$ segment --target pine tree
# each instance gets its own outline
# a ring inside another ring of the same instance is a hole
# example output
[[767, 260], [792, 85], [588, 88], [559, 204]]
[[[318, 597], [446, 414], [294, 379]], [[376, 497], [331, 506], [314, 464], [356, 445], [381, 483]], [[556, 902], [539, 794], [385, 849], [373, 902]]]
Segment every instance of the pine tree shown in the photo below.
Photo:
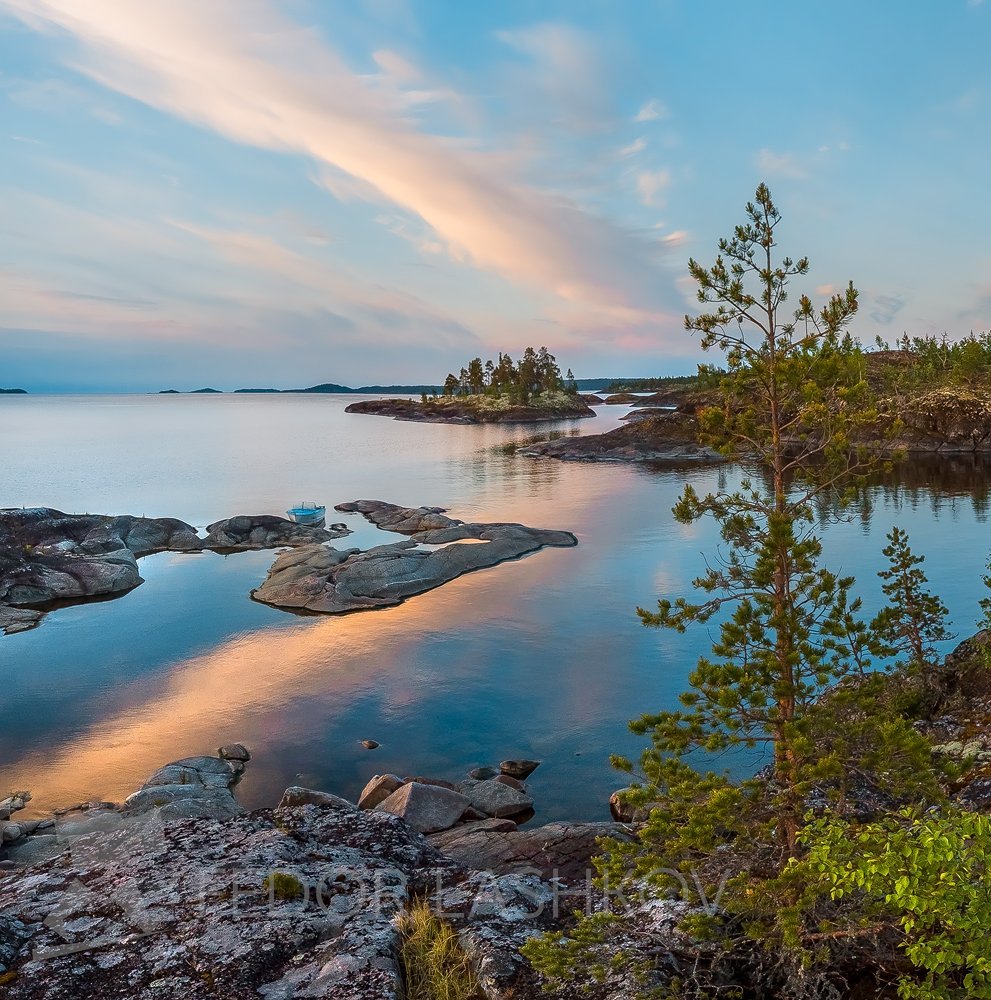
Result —
[[872, 619], [871, 627], [878, 637], [897, 651], [908, 655], [910, 666], [918, 668], [936, 661], [937, 655], [935, 644], [953, 638], [944, 624], [948, 611], [941, 599], [926, 589], [927, 578], [921, 567], [925, 560], [925, 556], [916, 556], [909, 547], [907, 532], [895, 526], [887, 536], [889, 544], [882, 550], [890, 565], [877, 573], [884, 582], [881, 588], [890, 603]]
[[[661, 598], [656, 610], [638, 609], [643, 624], [683, 631], [692, 624], [719, 620], [711, 656], [700, 658], [678, 708], [645, 715], [630, 725], [634, 732], [650, 736], [629, 801], [634, 807], [655, 805], [635, 844], [612, 841], [598, 867], [611, 884], [670, 886], [657, 871], [708, 872], [716, 865], [738, 865], [741, 872], [728, 883], [720, 933], [779, 951], [773, 976], [802, 975], [812, 957], [803, 935], [817, 917], [804, 906], [803, 887], [789, 875], [790, 862], [801, 854], [800, 833], [811, 793], [824, 790], [830, 809], [843, 813], [853, 779], [881, 770], [891, 789], [936, 796], [928, 743], [904, 719], [883, 710], [881, 684], [872, 662], [887, 650], [859, 617], [860, 605], [851, 593], [854, 582], [823, 567], [815, 519], [828, 513], [843, 488], [855, 485], [874, 462], [856, 443], [876, 423], [858, 346], [842, 332], [858, 307], [853, 284], [818, 309], [802, 294], [793, 313], [786, 307], [791, 281], [808, 273], [809, 260], [779, 257], [775, 233], [781, 218], [764, 184], [732, 237], [720, 241], [716, 263], [707, 268], [692, 260], [688, 266], [707, 312], [685, 318], [686, 330], [700, 334], [702, 349], [723, 351], [726, 370], [706, 369], [719, 400], [699, 413], [700, 437], [729, 456], [745, 457], [760, 470], [737, 489], [701, 496], [688, 484], [673, 513], [685, 525], [710, 515], [717, 522], [727, 552], [695, 581], [701, 600]], [[735, 748], [764, 751], [771, 762], [769, 777], [740, 782], [696, 769], [697, 762]], [[544, 972], [560, 976], [563, 953], [572, 967], [588, 961], [592, 952], [553, 936], [525, 950]], [[582, 921], [578, 931], [601, 942], [603, 928]], [[614, 758], [619, 768], [635, 774], [633, 762]]]

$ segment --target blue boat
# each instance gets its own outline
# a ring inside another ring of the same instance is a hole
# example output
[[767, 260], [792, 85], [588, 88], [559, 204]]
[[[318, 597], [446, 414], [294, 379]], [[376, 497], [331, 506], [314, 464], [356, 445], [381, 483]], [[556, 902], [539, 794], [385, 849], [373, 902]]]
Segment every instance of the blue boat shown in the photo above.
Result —
[[293, 521], [300, 524], [313, 525], [318, 525], [324, 522], [326, 511], [325, 505], [318, 505], [313, 502], [300, 502], [300, 504], [287, 510], [288, 517]]

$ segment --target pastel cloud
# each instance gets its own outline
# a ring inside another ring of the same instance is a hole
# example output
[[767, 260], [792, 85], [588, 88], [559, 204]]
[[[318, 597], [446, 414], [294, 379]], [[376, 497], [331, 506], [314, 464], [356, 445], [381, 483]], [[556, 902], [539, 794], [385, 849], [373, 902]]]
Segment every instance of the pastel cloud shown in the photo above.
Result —
[[669, 112], [666, 106], [660, 101], [656, 99], [650, 99], [642, 105], [632, 120], [636, 123], [642, 123], [661, 119], [669, 117]]
[[[288, 21], [266, 2], [146, 0], [140, 4], [121, 4], [113, 0], [0, 0], [0, 8], [7, 8], [30, 25], [67, 32], [81, 46], [73, 67], [112, 89], [245, 144], [309, 156], [319, 164], [322, 183], [345, 196], [382, 199], [419, 216], [452, 257], [600, 314], [604, 321], [656, 320], [663, 314], [654, 296], [658, 277], [641, 242], [617, 226], [551, 194], [529, 187], [506, 175], [505, 164], [415, 128], [398, 107], [343, 64], [315, 33]], [[574, 57], [574, 39], [547, 27], [534, 36], [514, 36], [517, 46], [534, 46], [539, 39], [559, 39], [552, 54], [564, 66]], [[391, 73], [411, 75], [413, 68], [380, 54], [379, 60]], [[656, 179], [644, 182], [656, 194], [664, 185]]]

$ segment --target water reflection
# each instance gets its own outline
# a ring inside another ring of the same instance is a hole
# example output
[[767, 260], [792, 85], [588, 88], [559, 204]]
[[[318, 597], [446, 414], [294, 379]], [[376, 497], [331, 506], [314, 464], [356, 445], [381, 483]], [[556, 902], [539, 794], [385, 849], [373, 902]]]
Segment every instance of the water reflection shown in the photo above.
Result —
[[[618, 780], [606, 763], [610, 751], [636, 756], [641, 741], [625, 730], [628, 718], [672, 705], [709, 637], [704, 630], [680, 636], [640, 628], [633, 609], [686, 592], [718, 541], [712, 524], [679, 525], [669, 512], [687, 480], [701, 492], [735, 488], [744, 471], [736, 467], [656, 469], [517, 458], [508, 444], [556, 434], [597, 433], [619, 423], [624, 407], [602, 408], [597, 419], [542, 428], [421, 425], [342, 414], [348, 399], [293, 397], [117, 397], [107, 400], [30, 398], [18, 409], [0, 397], [0, 463], [8, 472], [0, 502], [179, 516], [198, 524], [237, 512], [281, 511], [298, 494], [330, 503], [361, 498], [442, 505], [466, 520], [510, 520], [575, 531], [578, 548], [547, 551], [460, 579], [393, 610], [332, 619], [292, 617], [246, 598], [271, 563], [271, 553], [151, 557], [141, 562], [147, 583], [119, 601], [58, 611], [39, 630], [0, 640], [0, 787], [32, 787], [38, 809], [92, 796], [121, 797], [162, 761], [242, 738], [256, 754], [241, 793], [248, 805], [270, 803], [284, 786], [296, 780], [354, 795], [372, 773], [390, 770], [457, 776], [469, 767], [516, 753], [545, 760], [533, 777], [541, 819], [605, 817], [605, 801]], [[856, 575], [868, 614], [880, 603], [880, 551], [891, 525], [906, 527], [961, 635], [972, 627], [981, 595], [991, 466], [981, 458], [911, 460], [873, 480], [850, 520], [824, 519], [824, 560], [831, 568]], [[351, 544], [364, 547], [393, 539], [353, 515]], [[383, 743], [371, 753], [356, 742], [367, 736]], [[304, 441], [293, 430], [304, 423], [317, 429]]]

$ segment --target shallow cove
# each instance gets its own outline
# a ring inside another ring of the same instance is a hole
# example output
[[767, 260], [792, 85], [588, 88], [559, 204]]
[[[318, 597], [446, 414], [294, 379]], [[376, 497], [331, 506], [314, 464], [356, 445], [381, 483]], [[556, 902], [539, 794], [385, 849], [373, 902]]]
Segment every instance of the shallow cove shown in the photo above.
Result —
[[[617, 425], [627, 406], [597, 406], [598, 417], [541, 428], [415, 424], [342, 413], [355, 396], [214, 396], [10, 397], [0, 398], [0, 465], [5, 471], [0, 504], [182, 517], [199, 527], [236, 511], [281, 513], [304, 494], [328, 505], [358, 497], [380, 497], [410, 505], [439, 505], [464, 520], [509, 521], [574, 531], [579, 547], [546, 551], [456, 580], [397, 608], [332, 619], [291, 616], [249, 600], [272, 560], [272, 552], [150, 556], [139, 561], [146, 584], [117, 600], [62, 609], [35, 631], [0, 639], [0, 788], [31, 787], [34, 813], [84, 798], [124, 796], [165, 760], [214, 751], [221, 743], [243, 739], [255, 758], [238, 794], [247, 805], [271, 804], [287, 784], [303, 782], [353, 797], [371, 774], [387, 770], [458, 777], [471, 766], [520, 755], [545, 761], [531, 778], [539, 819], [605, 819], [607, 794], [622, 781], [607, 765], [609, 752], [636, 753], [642, 742], [625, 731], [628, 718], [671, 704], [707, 640], [704, 630], [682, 636], [642, 629], [634, 611], [662, 594], [683, 594], [717, 544], [709, 524], [688, 528], [674, 523], [669, 511], [687, 478], [701, 491], [740, 477], [736, 468], [682, 470], [576, 464], [514, 456], [511, 444], [554, 433], [599, 433]], [[962, 637], [976, 621], [983, 563], [991, 544], [986, 518], [989, 468], [985, 463], [954, 459], [906, 465], [893, 482], [875, 488], [876, 508], [870, 521], [832, 525], [825, 532], [829, 565], [858, 575], [867, 606], [876, 607], [883, 535], [896, 522], [908, 530]], [[355, 531], [343, 544], [364, 548], [396, 540], [356, 515], [335, 515]], [[357, 743], [365, 737], [383, 744], [370, 752]]]

